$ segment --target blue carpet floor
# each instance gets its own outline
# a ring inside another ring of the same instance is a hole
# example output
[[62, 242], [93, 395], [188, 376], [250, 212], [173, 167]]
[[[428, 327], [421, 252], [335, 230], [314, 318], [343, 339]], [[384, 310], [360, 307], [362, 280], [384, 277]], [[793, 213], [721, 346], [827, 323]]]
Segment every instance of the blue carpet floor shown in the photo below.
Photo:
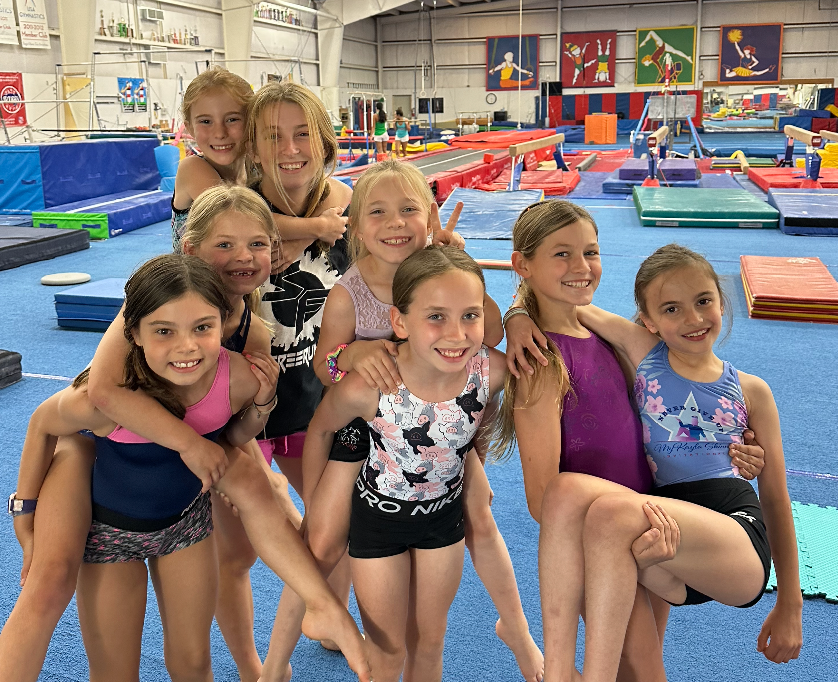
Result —
[[[772, 386], [780, 410], [792, 499], [804, 503], [838, 507], [838, 421], [834, 417], [838, 396], [835, 350], [838, 330], [835, 326], [748, 319], [739, 276], [739, 254], [817, 256], [838, 276], [838, 239], [788, 236], [777, 231], [757, 230], [641, 228], [631, 201], [587, 202], [599, 225], [604, 274], [595, 302], [625, 316], [634, 312], [631, 296], [634, 275], [641, 260], [657, 247], [674, 240], [707, 254], [725, 280], [735, 319], [730, 337], [718, 352], [740, 369], [762, 376]], [[84, 271], [96, 278], [125, 277], [139, 262], [169, 249], [169, 227], [162, 223], [103, 242], [94, 242], [90, 250], [0, 273], [0, 348], [21, 351], [24, 372], [57, 378], [30, 377], [0, 392], [0, 421], [7, 431], [0, 443], [0, 490], [12, 491], [28, 418], [38, 403], [67, 384], [60, 378], [73, 376], [87, 364], [101, 335], [57, 329], [52, 297], [56, 290], [39, 285], [40, 276], [53, 272]], [[760, 625], [777, 598], [768, 593], [757, 606], [745, 611], [712, 604], [673, 610], [664, 649], [670, 681], [828, 682], [838, 665], [834, 626], [838, 607], [817, 598], [804, 603], [804, 648], [799, 660], [783, 667], [769, 663], [755, 649]], [[444, 680], [519, 680], [512, 654], [494, 636], [496, 613], [467, 560], [462, 585], [450, 615], [445, 654]], [[487, 469], [495, 494], [494, 513], [512, 554], [524, 606], [535, 639], [542, 641], [536, 565], [537, 527], [527, 514], [519, 464], [516, 459]], [[87, 668], [73, 603], [56, 629], [41, 681], [87, 680]], [[340, 681], [353, 679], [340, 656], [323, 650], [317, 643], [302, 641], [292, 661], [299, 680]], [[0, 621], [6, 618], [16, 600], [20, 555], [10, 522], [0, 523]], [[264, 655], [281, 584], [259, 563], [253, 570], [257, 646]], [[161, 628], [152, 592], [147, 615], [141, 680], [152, 682], [168, 679], [163, 665]], [[230, 656], [217, 629], [213, 632], [213, 661], [216, 680], [231, 681], [238, 679]], [[508, 272], [486, 271], [489, 291], [503, 309], [511, 300], [514, 285]], [[477, 258], [509, 258], [509, 241], [469, 240], [468, 251]], [[819, 414], [816, 427], [806, 425]]]

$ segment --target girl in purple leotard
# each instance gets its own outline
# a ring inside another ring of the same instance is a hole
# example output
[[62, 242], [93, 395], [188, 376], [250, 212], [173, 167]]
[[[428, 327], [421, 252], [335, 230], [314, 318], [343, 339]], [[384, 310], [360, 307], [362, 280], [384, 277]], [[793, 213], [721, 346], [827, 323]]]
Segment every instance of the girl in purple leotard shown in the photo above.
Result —
[[[570, 202], [553, 200], [533, 204], [520, 215], [513, 229], [513, 267], [522, 280], [517, 301], [507, 317], [507, 350], [512, 374], [507, 377], [495, 451], [510, 451], [517, 437], [528, 504], [532, 517], [541, 524], [539, 560], [542, 596], [545, 657], [545, 679], [562, 679], [557, 653], [566, 643], [555, 626], [556, 614], [551, 611], [554, 595], [563, 589], [562, 581], [553, 579], [553, 568], [558, 562], [551, 534], [566, 521], [549, 484], [560, 471], [590, 474], [644, 494], [652, 488], [652, 476], [644, 453], [641, 426], [630, 401], [626, 376], [611, 346], [579, 323], [576, 307], [590, 304], [602, 273], [596, 224], [588, 212]], [[665, 680], [661, 648], [669, 606], [639, 585], [621, 659], [620, 680], [640, 679], [658, 682]], [[638, 548], [666, 560], [673, 548], [663, 544], [664, 535], [646, 534], [638, 539]], [[730, 449], [736, 465], [749, 474], [749, 454], [759, 456], [759, 449], [738, 444]], [[514, 358], [523, 358], [525, 345], [540, 362], [520, 363], [525, 370], [519, 375]], [[661, 518], [649, 519], [656, 528], [667, 518], [664, 511]], [[545, 356], [539, 352], [533, 337], [538, 339]], [[514, 309], [526, 314], [509, 317]]]

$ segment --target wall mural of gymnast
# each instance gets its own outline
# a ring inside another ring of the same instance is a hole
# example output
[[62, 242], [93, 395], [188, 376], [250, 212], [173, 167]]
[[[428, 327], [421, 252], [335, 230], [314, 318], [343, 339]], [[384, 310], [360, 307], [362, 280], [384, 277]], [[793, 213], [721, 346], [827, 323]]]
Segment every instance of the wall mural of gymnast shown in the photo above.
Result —
[[635, 84], [639, 86], [666, 85], [673, 87], [695, 83], [695, 44], [696, 26], [687, 27], [678, 27], [646, 29], [638, 29], [636, 33], [636, 73]]
[[781, 65], [783, 24], [747, 24], [743, 25], [724, 25], [720, 27], [719, 70], [718, 82], [759, 84], [778, 83], [781, 77]]
[[492, 36], [486, 39], [487, 70], [486, 91], [518, 90], [519, 86], [523, 90], [537, 90], [539, 86], [538, 70], [539, 56], [539, 35], [525, 35], [520, 37], [520, 56], [519, 53], [519, 36]]
[[562, 33], [561, 79], [563, 88], [584, 87], [611, 87], [615, 85], [616, 54], [616, 31]]

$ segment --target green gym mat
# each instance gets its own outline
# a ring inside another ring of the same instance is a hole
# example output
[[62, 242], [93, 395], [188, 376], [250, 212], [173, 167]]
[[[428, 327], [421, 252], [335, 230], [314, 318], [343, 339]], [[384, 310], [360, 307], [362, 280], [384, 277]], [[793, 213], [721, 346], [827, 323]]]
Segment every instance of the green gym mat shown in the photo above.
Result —
[[[792, 512], [794, 520], [797, 540], [801, 589], [806, 597], [824, 597], [829, 602], [838, 603], [838, 508], [792, 502]], [[766, 591], [773, 591], [777, 585], [773, 563]]]
[[[710, 169], [732, 169], [738, 171], [741, 169], [740, 159], [731, 158], [714, 158], [711, 162]], [[758, 158], [747, 158], [748, 165], [751, 167], [774, 167], [777, 165], [773, 158]]]
[[633, 198], [641, 222], [644, 226], [673, 227], [777, 228], [779, 219], [779, 212], [764, 201], [743, 189], [680, 188], [672, 187], [633, 187]]

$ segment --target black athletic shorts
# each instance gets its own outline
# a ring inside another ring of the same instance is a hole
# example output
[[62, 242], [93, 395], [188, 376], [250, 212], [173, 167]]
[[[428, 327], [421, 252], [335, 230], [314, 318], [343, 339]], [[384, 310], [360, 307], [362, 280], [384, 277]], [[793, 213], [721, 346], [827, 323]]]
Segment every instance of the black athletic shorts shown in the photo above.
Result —
[[336, 432], [329, 456], [329, 460], [354, 463], [365, 461], [370, 451], [370, 442], [369, 427], [366, 421], [360, 417], [355, 419], [346, 426]]
[[411, 549], [438, 549], [455, 544], [465, 538], [462, 499], [462, 478], [445, 496], [423, 501], [409, 501], [384, 496], [364, 483], [363, 473], [358, 477], [353, 493], [349, 540], [349, 556], [363, 559], [388, 557], [403, 553]]
[[[771, 557], [767, 534], [758, 497], [749, 482], [738, 478], [719, 478], [672, 484], [654, 489], [653, 493], [657, 496], [687, 501], [731, 517], [740, 524], [747, 534], [762, 563], [764, 571], [764, 580], [762, 588], [754, 599], [738, 608], [748, 608], [756, 604], [763, 595], [770, 576]], [[676, 606], [701, 604], [712, 600], [712, 598], [686, 585], [687, 596], [684, 604], [672, 604]]]

